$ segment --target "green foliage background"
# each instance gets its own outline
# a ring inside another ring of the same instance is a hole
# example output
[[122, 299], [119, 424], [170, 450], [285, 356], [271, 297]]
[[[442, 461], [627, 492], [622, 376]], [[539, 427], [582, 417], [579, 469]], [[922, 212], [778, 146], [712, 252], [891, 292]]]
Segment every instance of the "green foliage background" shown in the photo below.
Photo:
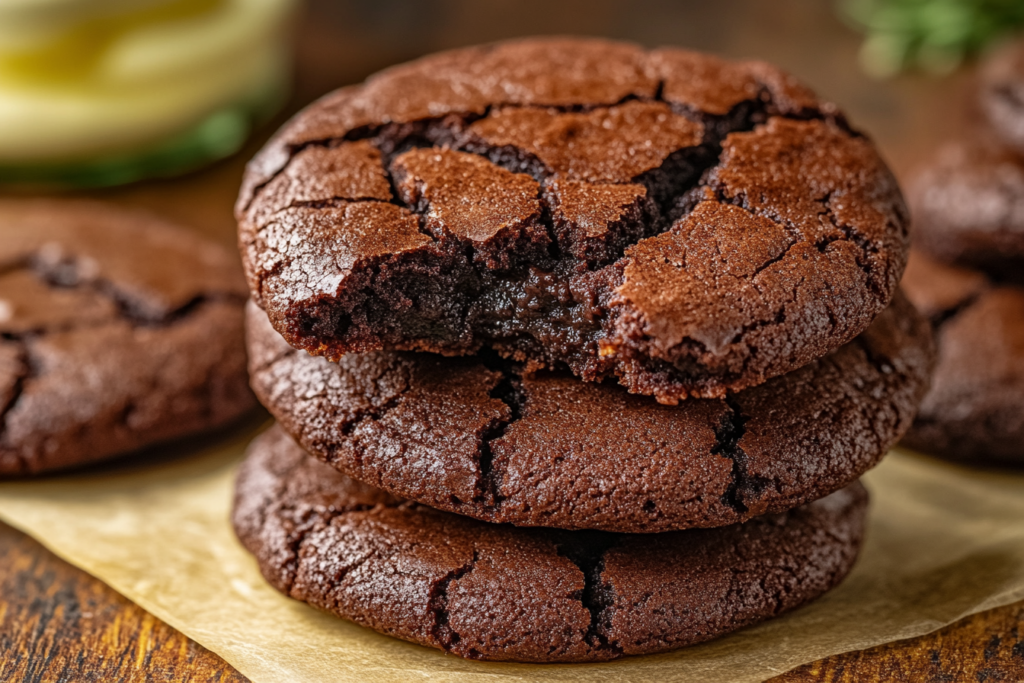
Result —
[[866, 34], [860, 56], [863, 68], [875, 77], [888, 77], [908, 68], [920, 68], [936, 74], [948, 73], [987, 45], [1024, 27], [1024, 0], [839, 0], [839, 8], [843, 18]]

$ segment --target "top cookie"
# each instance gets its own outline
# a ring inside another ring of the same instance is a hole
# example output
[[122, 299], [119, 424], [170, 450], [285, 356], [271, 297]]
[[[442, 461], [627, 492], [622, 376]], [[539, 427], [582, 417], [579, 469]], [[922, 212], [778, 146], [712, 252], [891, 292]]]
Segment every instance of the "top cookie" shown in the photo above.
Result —
[[97, 461], [164, 440], [223, 425], [256, 405], [248, 389], [242, 325], [245, 282], [231, 252], [182, 228], [149, 215], [93, 202], [44, 200], [32, 201], [0, 200], [0, 475], [35, 473]]
[[593, 40], [528, 40], [443, 53], [382, 72], [362, 85], [334, 92], [295, 117], [249, 165], [237, 207], [243, 258], [253, 296], [290, 344], [327, 357], [384, 348], [463, 354], [487, 345], [536, 367], [565, 365], [586, 381], [615, 376], [630, 390], [670, 403], [689, 396], [719, 397], [799, 367], [850, 341], [888, 304], [905, 265], [907, 213], [896, 182], [869, 142], [847, 128], [840, 114], [782, 72], [764, 63], [733, 63], [677, 49], [644, 51], [632, 45]]

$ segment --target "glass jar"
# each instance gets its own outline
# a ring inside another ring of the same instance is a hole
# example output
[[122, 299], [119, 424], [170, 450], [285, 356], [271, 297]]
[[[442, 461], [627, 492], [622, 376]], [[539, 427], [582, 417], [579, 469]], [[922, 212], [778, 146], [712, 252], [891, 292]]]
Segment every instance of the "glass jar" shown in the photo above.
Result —
[[0, 182], [31, 183], [41, 182], [87, 186], [115, 185], [147, 177], [179, 174], [236, 152], [254, 127], [271, 116], [284, 101], [291, 73], [288, 31], [296, 0], [0, 0]]

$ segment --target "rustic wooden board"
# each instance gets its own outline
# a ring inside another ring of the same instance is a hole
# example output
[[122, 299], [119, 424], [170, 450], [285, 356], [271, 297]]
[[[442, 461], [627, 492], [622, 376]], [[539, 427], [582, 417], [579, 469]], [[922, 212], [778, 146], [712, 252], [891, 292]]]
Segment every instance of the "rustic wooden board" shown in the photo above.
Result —
[[247, 679], [218, 657], [95, 579], [53, 555], [34, 540], [0, 522], [0, 681], [99, 683], [118, 681], [188, 681], [192, 683], [243, 682]]
[[1024, 601], [969, 617], [926, 636], [884, 645], [867, 650], [830, 657], [798, 668], [772, 680], [777, 683], [800, 683], [825, 680], [830, 683], [858, 683], [866, 681], [918, 682], [929, 681], [950, 683], [964, 681], [987, 683], [1024, 680]]
[[[192, 683], [241, 683], [248, 680], [217, 656], [114, 592], [104, 584], [63, 561], [23, 534], [0, 522], [0, 681], [50, 682], [185, 681]], [[796, 669], [773, 680], [779, 683], [850, 683], [877, 680], [913, 683], [928, 681], [991, 683], [1024, 680], [1024, 601], [968, 618], [930, 635], [829, 658]]]

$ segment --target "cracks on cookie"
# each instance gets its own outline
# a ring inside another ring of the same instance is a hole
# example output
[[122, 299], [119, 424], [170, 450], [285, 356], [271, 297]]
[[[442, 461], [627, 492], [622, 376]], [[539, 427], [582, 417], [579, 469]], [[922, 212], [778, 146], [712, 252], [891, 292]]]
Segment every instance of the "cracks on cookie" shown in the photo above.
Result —
[[[342, 425], [341, 432], [346, 438], [352, 436], [361, 425], [368, 422], [377, 422], [385, 418], [391, 411], [400, 406], [413, 381], [408, 367], [405, 363], [395, 363], [388, 368], [387, 375], [393, 381], [395, 375], [400, 374], [402, 379], [400, 385], [397, 389], [381, 390], [379, 376], [376, 381], [378, 385], [377, 394], [392, 393], [386, 400], [359, 411], [349, 420]], [[296, 353], [303, 354], [302, 350]]]
[[987, 282], [985, 285], [961, 300], [951, 307], [939, 311], [930, 316], [929, 320], [934, 330], [937, 332], [944, 326], [952, 321], [966, 311], [971, 308], [984, 296], [993, 288], [991, 282]]
[[330, 148], [349, 142], [368, 141], [382, 153], [382, 164], [386, 172], [395, 155], [417, 146], [427, 147], [450, 142], [452, 132], [488, 115], [493, 107], [487, 106], [483, 113], [463, 112], [452, 112], [439, 116], [403, 123], [387, 123], [360, 126], [346, 131], [343, 135], [320, 138], [293, 143], [284, 143], [282, 152], [286, 160], [280, 164], [260, 182], [252, 185], [247, 202], [239, 207], [240, 213], [248, 213], [266, 188], [285, 172], [292, 160], [306, 149], [315, 147]]
[[551, 261], [556, 262], [561, 260], [565, 257], [561, 245], [559, 244], [557, 230], [554, 215], [555, 208], [548, 195], [548, 188], [545, 183], [539, 183], [538, 193], [537, 198], [541, 208], [540, 223], [547, 232], [549, 243], [547, 250], [547, 254]]
[[[269, 476], [278, 481], [273, 491], [262, 496], [262, 503], [251, 511], [257, 518], [250, 528], [257, 530], [255, 535], [268, 532], [267, 525], [272, 523], [280, 526], [271, 533], [276, 538], [280, 539], [286, 554], [290, 559], [282, 564], [282, 589], [286, 594], [290, 594], [295, 582], [299, 568], [302, 548], [311, 535], [352, 514], [366, 513], [381, 508], [404, 508], [406, 503], [394, 500], [371, 503], [360, 503], [337, 506], [320, 497], [315, 497], [312, 501], [300, 495], [290, 494], [287, 483], [306, 466], [307, 453], [299, 459], [279, 458], [280, 464], [271, 465], [269, 458], [253, 469], [244, 464], [238, 481], [245, 481], [247, 488], [252, 486], [253, 474], [257, 480]], [[281, 427], [275, 427], [256, 440], [261, 441]], [[283, 432], [278, 431], [276, 439], [282, 441]], [[350, 564], [343, 571], [347, 573], [355, 566]], [[273, 454], [280, 452], [273, 445]], [[364, 556], [360, 562], [366, 560], [370, 556]]]
[[464, 576], [473, 570], [479, 559], [479, 553], [475, 551], [472, 557], [468, 562], [456, 569], [449, 572], [440, 580], [433, 584], [429, 593], [427, 610], [433, 615], [433, 624], [431, 630], [431, 637], [446, 651], [450, 651], [460, 643], [462, 637], [451, 627], [448, 600], [448, 593], [452, 582]]
[[[706, 141], [695, 147], [689, 147], [673, 153], [657, 168], [629, 182], [640, 181], [649, 191], [648, 207], [640, 206], [631, 221], [645, 225], [642, 229], [627, 228], [622, 239], [616, 239], [609, 251], [594, 263], [581, 259], [569, 258], [559, 247], [552, 208], [542, 188], [540, 195], [542, 209], [538, 222], [548, 236], [549, 247], [544, 254], [528, 255], [509, 272], [499, 277], [524, 282], [529, 288], [529, 269], [534, 268], [544, 271], [552, 271], [560, 267], [571, 270], [577, 265], [586, 263], [586, 270], [596, 271], [611, 267], [622, 258], [627, 249], [642, 240], [668, 230], [672, 226], [668, 216], [679, 195], [692, 189], [705, 171], [718, 163], [721, 149], [718, 143]], [[417, 201], [414, 206], [400, 201], [402, 194], [397, 189], [394, 169], [386, 161], [384, 170], [397, 202], [419, 218], [421, 233], [427, 234], [436, 245], [446, 251], [452, 251], [457, 245], [444, 246], [423, 224], [428, 207]], [[483, 269], [476, 263], [479, 250], [476, 244], [465, 244], [464, 249], [468, 252], [461, 257], [466, 263], [467, 274], [465, 279], [484, 287], [487, 280], [492, 279], [490, 269]], [[384, 149], [385, 157], [393, 158], [393, 154], [410, 146], [391, 139], [390, 149]], [[546, 302], [557, 308], [577, 309], [586, 302], [559, 301]], [[459, 329], [467, 328], [468, 302], [457, 320]], [[530, 325], [529, 321], [516, 321], [517, 324]], [[567, 311], [565, 315], [572, 316], [572, 311]], [[457, 131], [452, 133], [453, 140], [457, 135]], [[551, 297], [560, 298], [556, 292]]]
[[[658, 167], [636, 177], [631, 181], [645, 186], [659, 210], [662, 217], [669, 219], [680, 199], [703, 185], [703, 179], [706, 173], [720, 164], [722, 151], [720, 140], [711, 135], [705, 134], [705, 138], [700, 145], [681, 149], [669, 154]], [[667, 186], [659, 187], [659, 178], [674, 177], [678, 178]], [[666, 231], [672, 224], [672, 220], [665, 220], [665, 225], [652, 234]]]
[[[790, 253], [800, 242], [793, 240], [786, 247], [775, 256], [757, 266], [757, 267], [750, 276], [751, 281], [755, 279], [764, 271], [786, 259]], [[781, 309], [779, 314], [784, 316], [784, 309]], [[782, 322], [782, 320], [778, 320], [777, 322]]]
[[[870, 262], [880, 256], [880, 246], [866, 237], [855, 227], [839, 220], [832, 207], [831, 203], [834, 192], [831, 191], [813, 200], [822, 207], [817, 215], [825, 220], [839, 235], [826, 236], [813, 242], [813, 245], [823, 255], [834, 242], [843, 241], [853, 244], [859, 252], [856, 262], [857, 267], [864, 273], [866, 284], [873, 296], [879, 300], [886, 299], [885, 283], [878, 277], [877, 266]], [[706, 187], [718, 202], [739, 207], [755, 216], [769, 220], [784, 228], [790, 235], [793, 241], [786, 247], [786, 251], [778, 257], [767, 262], [756, 270], [755, 276], [769, 266], [785, 257], [791, 249], [801, 243], [812, 244], [812, 242], [799, 227], [772, 212], [752, 207], [745, 191], [731, 196], [727, 194], [724, 187], [718, 186], [712, 181]]]
[[293, 200], [287, 205], [277, 209], [266, 218], [267, 225], [272, 222], [280, 215], [294, 209], [314, 209], [318, 210], [336, 208], [344, 208], [347, 204], [362, 203], [398, 203], [393, 200], [386, 200], [374, 197], [363, 196], [351, 197], [342, 197], [337, 196], [329, 198], [316, 200]]
[[743, 499], [751, 495], [756, 495], [770, 483], [766, 478], [749, 475], [747, 471], [748, 457], [739, 444], [746, 432], [746, 418], [742, 413], [741, 405], [733, 398], [729, 397], [724, 400], [729, 409], [715, 433], [715, 444], [711, 450], [712, 455], [720, 455], [732, 461], [732, 482], [720, 499], [723, 503], [738, 513], [743, 514], [748, 513], [749, 507]]
[[873, 349], [868, 341], [863, 335], [860, 335], [850, 342], [854, 344], [863, 351], [868, 362], [882, 375], [889, 375], [896, 371], [890, 356], [879, 353]]
[[489, 508], [496, 510], [500, 508], [503, 498], [500, 492], [502, 474], [494, 469], [492, 448], [491, 444], [496, 440], [502, 438], [509, 425], [508, 421], [498, 421], [483, 433], [480, 444], [476, 490], [476, 498], [482, 501]]
[[[408, 211], [415, 217], [418, 223], [418, 233], [428, 237], [435, 246], [443, 240], [429, 228], [427, 222], [430, 211], [430, 204], [423, 192], [422, 183], [416, 182], [415, 194], [418, 198], [415, 204], [410, 204], [403, 199], [403, 194], [399, 187], [399, 178], [392, 164], [393, 158], [385, 162], [383, 167], [385, 176], [389, 185], [392, 198], [391, 203]], [[466, 256], [468, 263], [473, 263], [472, 249], [468, 247]], [[451, 239], [451, 234], [449, 233], [443, 237]]]
[[[798, 243], [807, 242], [805, 235], [799, 228], [772, 211], [757, 208], [752, 205], [746, 190], [741, 190], [732, 195], [728, 194], [723, 186], [713, 178], [709, 178], [708, 183], [700, 188], [707, 193], [702, 199], [710, 199], [721, 204], [733, 206], [742, 209], [753, 216], [770, 221], [784, 229], [790, 238], [792, 242], [786, 247], [787, 251]], [[715, 169], [711, 169], [710, 173], [714, 173]], [[697, 204], [694, 201], [692, 208]]]
[[[296, 143], [289, 148], [293, 156], [310, 145], [328, 146], [366, 139], [380, 151], [382, 167], [395, 203], [419, 218], [419, 231], [430, 238], [408, 270], [416, 275], [407, 291], [400, 292], [412, 304], [404, 308], [402, 316], [389, 319], [381, 334], [376, 319], [354, 323], [339, 317], [340, 327], [325, 332], [339, 353], [354, 348], [352, 339], [382, 339], [385, 345], [428, 328], [433, 336], [422, 343], [453, 349], [521, 338], [519, 348], [529, 355], [537, 346], [547, 348], [549, 338], [564, 339], [563, 328], [584, 339], [580, 347], [619, 334], [610, 328], [614, 314], [611, 304], [582, 301], [575, 288], [568, 299], [550, 287], [535, 287], [530, 278], [534, 270], [549, 272], [564, 280], [578, 278], [583, 270], [601, 274], [592, 281], [571, 280], [592, 290], [611, 291], [622, 283], [621, 268], [628, 248], [671, 229], [694, 206], [700, 194], [715, 190], [715, 169], [729, 162], [723, 156], [725, 140], [729, 134], [753, 130], [773, 116], [794, 120], [823, 119], [847, 130], [829, 108], [788, 111], [785, 92], [760, 78], [760, 88], [752, 98], [736, 103], [726, 114], [714, 115], [665, 100], [665, 80], [658, 81], [655, 93], [630, 94], [609, 105], [534, 108], [565, 112], [605, 109], [636, 99], [659, 102], [704, 127], [700, 142], [668, 154], [656, 168], [621, 182], [640, 183], [647, 189], [647, 201], [625, 227], [616, 226], [606, 249], [592, 260], [575, 253], [574, 232], [569, 238], [572, 248], [560, 248], [558, 237], [566, 232], [555, 201], [546, 191], [555, 174], [523, 145], [501, 148], [467, 132], [471, 124], [492, 115], [494, 108], [530, 107], [526, 105], [492, 104], [479, 114], [455, 113], [412, 122], [362, 126], [337, 137]], [[546, 230], [549, 248], [534, 249], [539, 241], [515, 241], [513, 263], [494, 267], [476, 261], [489, 258], [487, 249], [508, 253], [501, 241], [453, 243], [448, 237], [432, 234], [423, 221], [429, 208], [398, 191], [394, 158], [403, 152], [420, 146], [474, 153], [512, 172], [527, 173], [540, 183], [541, 212], [534, 228]], [[573, 363], [572, 372], [601, 376], [624, 373], [625, 353], [593, 361], [575, 349], [552, 360]], [[390, 303], [378, 293], [387, 287], [363, 287], [361, 279], [353, 279], [352, 290], [361, 289], [337, 308], [358, 307], [359, 312], [386, 310]], [[783, 251], [760, 266], [749, 277], [754, 278], [788, 256], [796, 245], [808, 242], [800, 230], [777, 217], [767, 216], [791, 235], [778, 246]], [[874, 273], [866, 255], [857, 259], [875, 298], [884, 292], [886, 279]], [[490, 442], [502, 436], [507, 425], [497, 424], [486, 434], [481, 452], [482, 469], [489, 473]], [[555, 317], [560, 328], [547, 328], [536, 321], [543, 316]], [[444, 279], [422, 274], [438, 262]], [[420, 282], [432, 277], [438, 284], [425, 295]], [[848, 240], [856, 243], [861, 236], [846, 225]], [[745, 197], [726, 200], [719, 188], [720, 200], [746, 205]], [[397, 277], [411, 258], [389, 271]], [[861, 240], [857, 247], [866, 254], [871, 244]], [[579, 310], [598, 314], [577, 320]], [[747, 324], [756, 326], [771, 325], [774, 319]], [[262, 231], [260, 224], [242, 228]], [[754, 215], [772, 213], [760, 209]], [[350, 201], [335, 197], [330, 202]]]
[[[478, 155], [512, 172], [529, 174], [544, 187], [554, 175], [540, 160], [524, 149], [515, 146], [497, 147], [481, 141], [471, 142], [465, 131], [474, 122], [489, 116], [495, 105], [491, 105], [481, 114], [455, 114], [403, 124], [368, 126], [351, 131], [342, 137], [311, 141], [290, 147], [292, 158], [308, 146], [328, 147], [348, 141], [369, 140], [382, 154], [382, 168], [392, 192], [391, 202], [420, 217], [421, 232], [437, 239], [422, 227], [426, 206], [412, 206], [402, 201], [392, 166], [395, 157], [405, 151], [420, 147], [449, 148]], [[695, 146], [678, 149], [667, 156], [659, 166], [622, 183], [638, 183], [645, 186], [659, 213], [657, 217], [646, 217], [653, 225], [617, 249], [619, 259], [627, 248], [642, 240], [668, 230], [677, 216], [676, 206], [682, 197], [704, 186], [707, 172], [721, 163], [722, 142], [729, 133], [751, 130], [764, 119], [768, 103], [763, 98], [739, 103], [725, 116], [714, 116], [683, 109], [676, 112], [703, 125], [705, 129], [703, 140]], [[335, 197], [321, 201], [305, 203], [315, 208], [356, 201], [383, 201], [367, 199]], [[553, 239], [556, 232], [549, 205], [541, 200], [547, 211], [542, 212], [541, 223]], [[645, 99], [632, 94], [615, 103], [584, 108], [588, 111], [608, 108], [636, 99]], [[583, 111], [581, 106], [541, 107], [561, 112]], [[662, 80], [653, 100], [667, 104], [661, 96], [664, 86]], [[499, 105], [508, 108], [531, 106], [527, 105]], [[616, 259], [611, 259], [600, 265], [608, 265]]]
[[[844, 235], [845, 239], [859, 247], [866, 256], [878, 254], [878, 246], [863, 235], [854, 227], [839, 220], [832, 206], [832, 199], [835, 192], [829, 192], [815, 200], [822, 205], [822, 210], [818, 215], [825, 217], [829, 224]], [[817, 245], [819, 250], [823, 250], [823, 246]]]
[[344, 424], [341, 429], [342, 436], [349, 437], [362, 425], [367, 422], [376, 422], [382, 420], [390, 411], [398, 406], [403, 398], [403, 394], [399, 393], [380, 405], [373, 407], [358, 414], [358, 416]]
[[[495, 108], [534, 108], [563, 113], [587, 112], [615, 107], [636, 100], [657, 102], [668, 105], [674, 112], [704, 126], [704, 140], [698, 145], [677, 150], [668, 156], [659, 167], [629, 181], [650, 185], [643, 177], [659, 173], [668, 175], [682, 161], [691, 164], [693, 171], [683, 183], [685, 191], [697, 184], [703, 171], [717, 164], [721, 142], [729, 133], [747, 131], [765, 120], [771, 103], [763, 93], [759, 98], [738, 103], [727, 115], [715, 116], [669, 102], [663, 96], [665, 81], [660, 80], [652, 99], [632, 93], [611, 104], [543, 106], [502, 103], [488, 105], [482, 113], [461, 112], [405, 123], [392, 123], [364, 126], [348, 131], [343, 136], [310, 140], [287, 146], [287, 161], [264, 181], [254, 186], [244, 210], [248, 212], [266, 186], [281, 174], [298, 154], [310, 147], [330, 148], [347, 142], [368, 141], [381, 152], [383, 169], [392, 190], [392, 202], [417, 213], [415, 209], [404, 204], [396, 190], [391, 164], [396, 156], [411, 149], [426, 147], [450, 148], [479, 155], [512, 172], [526, 173], [542, 183], [552, 175], [540, 160], [524, 149], [513, 146], [505, 148], [469, 141], [466, 130], [475, 122], [489, 117]], [[681, 191], [677, 189], [658, 198], [664, 216]], [[336, 197], [328, 201], [358, 201], [361, 199]]]
[[139, 308], [131, 301], [121, 302], [115, 299], [118, 304], [122, 319], [136, 327], [163, 327], [172, 325], [190, 316], [201, 307], [212, 304], [221, 303], [244, 306], [247, 297], [228, 294], [215, 294], [205, 293], [196, 296], [176, 308], [159, 315], [154, 315]]
[[4, 273], [22, 269], [27, 270], [47, 286], [56, 290], [74, 290], [89, 292], [112, 303], [116, 311], [116, 316], [96, 319], [85, 322], [73, 321], [54, 327], [48, 327], [3, 334], [9, 338], [31, 337], [103, 325], [119, 319], [135, 327], [160, 327], [172, 325], [187, 317], [205, 304], [224, 303], [243, 305], [247, 297], [226, 292], [208, 292], [199, 294], [175, 308], [167, 310], [156, 310], [123, 291], [111, 280], [89, 274], [87, 267], [74, 260], [63, 259], [57, 262], [40, 254], [32, 254], [14, 267], [7, 269]]
[[[286, 593], [290, 593], [297, 577], [301, 552], [302, 548], [311, 534], [330, 525], [334, 520], [343, 518], [351, 514], [368, 512], [382, 506], [381, 504], [371, 505], [353, 505], [342, 510], [318, 508], [301, 502], [288, 501], [269, 509], [264, 508], [258, 511], [263, 520], [259, 527], [265, 526], [268, 520], [273, 517], [291, 527], [288, 531], [284, 543], [292, 559], [290, 563], [285, 565], [286, 574], [283, 588]], [[361, 564], [371, 559], [372, 555], [365, 555], [357, 561], [347, 565], [334, 576], [339, 583], [343, 577]]]
[[614, 592], [612, 586], [602, 580], [606, 554], [618, 543], [620, 536], [611, 533], [592, 531], [576, 531], [573, 536], [558, 546], [558, 553], [576, 565], [584, 576], [584, 588], [574, 596], [590, 614], [590, 621], [583, 640], [593, 649], [607, 651], [619, 656], [623, 655], [623, 650], [611, 637], [611, 619], [614, 602]]
[[[284, 163], [273, 162], [273, 168], [264, 179], [251, 187], [248, 199], [242, 210], [247, 212], [264, 188], [278, 176], [298, 153], [310, 146], [330, 147], [346, 142], [370, 140], [384, 153], [392, 156], [401, 151], [400, 145], [389, 144], [393, 139], [415, 140], [421, 145], [451, 144], [453, 137], [477, 120], [488, 117], [495, 108], [529, 107], [533, 105], [499, 101], [485, 105], [480, 111], [453, 111], [438, 116], [405, 122], [366, 124], [346, 130], [343, 134], [289, 143], [282, 141], [275, 151], [284, 157]], [[653, 94], [631, 92], [623, 96], [617, 101], [591, 105], [584, 104], [555, 106], [549, 105], [543, 108], [568, 113], [589, 111], [621, 105], [632, 100], [638, 100], [665, 104], [678, 114], [702, 123], [721, 139], [729, 132], [748, 129], [772, 116], [800, 120], [816, 119], [829, 122], [853, 136], [859, 135], [833, 106], [823, 102], [794, 111], [784, 102], [778, 102], [771, 82], [762, 75], [750, 74], [758, 84], [758, 92], [754, 97], [736, 103], [726, 115], [709, 114], [697, 108], [672, 101], [665, 97], [667, 78], [657, 80]], [[733, 66], [742, 68], [741, 63]]]
[[[0, 344], [14, 346], [14, 377], [6, 397], [0, 395], [0, 399], [6, 399], [0, 405], [0, 444], [2, 444], [7, 427], [7, 417], [16, 406], [23, 394], [29, 381], [38, 374], [37, 364], [32, 357], [26, 340], [12, 338], [4, 334], [0, 340]], [[20, 450], [13, 448], [11, 452], [19, 464], [20, 471], [29, 471], [28, 464]]]
[[664, 96], [664, 92], [666, 85], [666, 79], [662, 78], [658, 82], [656, 86], [655, 91], [652, 97], [653, 101], [666, 103]]
[[478, 476], [476, 488], [478, 501], [497, 511], [504, 499], [501, 493], [503, 473], [500, 468], [495, 468], [492, 444], [503, 437], [511, 425], [522, 417], [525, 398], [521, 390], [519, 376], [511, 362], [501, 358], [493, 351], [486, 350], [481, 352], [480, 359], [488, 369], [500, 374], [501, 378], [489, 393], [490, 398], [501, 400], [509, 409], [509, 418], [497, 420], [482, 434], [479, 451]]

